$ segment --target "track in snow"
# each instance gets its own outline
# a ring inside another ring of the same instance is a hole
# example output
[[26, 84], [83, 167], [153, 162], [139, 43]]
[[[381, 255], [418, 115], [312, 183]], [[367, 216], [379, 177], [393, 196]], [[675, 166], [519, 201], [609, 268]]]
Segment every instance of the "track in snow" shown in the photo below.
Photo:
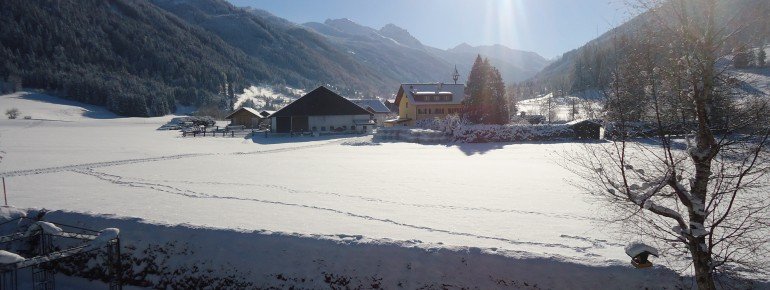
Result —
[[[224, 196], [194, 191], [180, 188], [158, 183], [135, 181], [131, 181], [121, 176], [98, 172], [90, 168], [83, 169], [71, 170], [74, 172], [95, 177], [95, 178], [118, 185], [141, 188], [146, 188], [165, 193], [177, 195], [189, 198], [194, 198], [220, 200], [232, 200], [262, 203], [310, 209], [328, 212], [371, 221], [376, 221], [398, 226], [427, 231], [447, 234], [455, 236], [462, 236], [487, 240], [494, 240], [516, 245], [536, 246], [547, 248], [559, 248], [572, 250], [590, 257], [596, 255], [589, 252], [590, 249], [595, 248], [600, 244], [596, 241], [587, 241], [593, 245], [582, 247], [556, 243], [546, 243], [527, 241], [523, 241], [512, 239], [436, 228], [406, 223], [387, 218], [382, 218], [330, 208], [312, 205], [253, 198], [249, 198], [232, 196]], [[561, 235], [562, 238], [574, 238], [571, 236]]]
[[330, 142], [285, 148], [272, 149], [257, 151], [224, 153], [203, 153], [183, 154], [146, 158], [129, 159], [112, 161], [99, 162], [43, 168], [2, 172], [0, 173], [0, 177], [8, 177], [23, 176], [43, 174], [47, 174], [66, 171], [72, 171], [93, 168], [105, 167], [122, 165], [140, 163], [154, 162], [196, 157], [222, 155], [242, 155], [265, 154], [276, 153], [306, 149], [326, 146], [343, 142], [343, 140], [336, 140]]
[[290, 194], [312, 194], [357, 199], [369, 202], [411, 207], [420, 208], [472, 211], [488, 212], [493, 213], [510, 213], [530, 215], [535, 215], [563, 219], [576, 220], [599, 221], [599, 219], [577, 215], [547, 213], [534, 211], [530, 211], [510, 209], [503, 209], [484, 207], [474, 207], [436, 204], [409, 203], [355, 195], [326, 191], [304, 190], [296, 189], [281, 185], [260, 183], [227, 182], [205, 181], [195, 181], [179, 180], [157, 179], [133, 178], [133, 180], [145, 182], [166, 184], [170, 183], [193, 184], [225, 185], [238, 186], [252, 186], [278, 189]]

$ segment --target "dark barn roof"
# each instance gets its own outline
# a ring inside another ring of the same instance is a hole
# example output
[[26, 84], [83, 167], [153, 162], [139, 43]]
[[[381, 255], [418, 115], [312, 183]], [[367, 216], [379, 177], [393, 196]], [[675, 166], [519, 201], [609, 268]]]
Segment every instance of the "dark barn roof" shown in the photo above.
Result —
[[372, 113], [341, 96], [322, 86], [321, 86], [294, 101], [288, 105], [269, 116], [271, 117], [310, 116], [335, 115], [372, 115]]

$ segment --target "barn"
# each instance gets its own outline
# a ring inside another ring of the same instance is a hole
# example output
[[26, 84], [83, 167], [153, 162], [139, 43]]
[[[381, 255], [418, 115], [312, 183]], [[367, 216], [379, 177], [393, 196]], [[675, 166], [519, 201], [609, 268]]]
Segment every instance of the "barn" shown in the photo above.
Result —
[[352, 132], [370, 132], [374, 127], [373, 114], [360, 106], [324, 87], [321, 86], [294, 101], [283, 108], [270, 115], [272, 132], [279, 133], [303, 132], [326, 133], [335, 132], [339, 133]]
[[260, 123], [263, 118], [257, 110], [250, 108], [243, 107], [233, 112], [224, 118], [230, 120], [230, 125], [240, 125], [250, 129], [255, 129], [259, 127]]
[[601, 120], [585, 119], [582, 120], [576, 120], [565, 124], [570, 127], [575, 133], [575, 137], [579, 139], [587, 139], [604, 140], [604, 129]]

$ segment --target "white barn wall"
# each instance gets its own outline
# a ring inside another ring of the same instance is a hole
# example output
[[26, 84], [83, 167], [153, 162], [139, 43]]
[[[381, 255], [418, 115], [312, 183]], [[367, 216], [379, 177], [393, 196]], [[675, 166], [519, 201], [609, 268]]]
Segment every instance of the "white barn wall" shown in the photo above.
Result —
[[[329, 132], [330, 126], [337, 127], [347, 126], [348, 130], [349, 130], [351, 126], [357, 123], [367, 122], [371, 119], [369, 115], [331, 115], [327, 116], [309, 116], [308, 118], [309, 126], [312, 131], [322, 132], [320, 127], [326, 127], [326, 132]], [[277, 128], [277, 118], [270, 118], [271, 128]], [[367, 131], [372, 131], [376, 125], [372, 124], [367, 126]], [[361, 130], [361, 125], [357, 125], [357, 130]], [[314, 126], [316, 130], [312, 130]]]
[[[331, 115], [329, 116], [309, 116], [309, 126], [312, 131], [314, 126], [316, 131], [321, 132], [321, 127], [326, 127], [326, 131], [329, 131], [330, 126], [337, 127], [347, 126], [348, 130], [352, 125], [359, 123], [366, 122], [370, 120], [370, 115]], [[367, 130], [369, 131], [373, 129], [374, 125], [368, 125]], [[359, 131], [361, 128], [357, 128]], [[359, 127], [362, 125], [357, 125]]]

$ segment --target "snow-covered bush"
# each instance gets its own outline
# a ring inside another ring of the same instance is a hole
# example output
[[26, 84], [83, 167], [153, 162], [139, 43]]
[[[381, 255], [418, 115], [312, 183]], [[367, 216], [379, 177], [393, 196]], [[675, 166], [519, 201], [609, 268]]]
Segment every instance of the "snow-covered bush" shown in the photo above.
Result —
[[507, 142], [512, 140], [512, 131], [509, 126], [505, 125], [468, 125], [457, 128], [454, 132], [453, 137], [453, 141], [464, 143], [475, 143], [498, 142]]
[[453, 115], [448, 115], [443, 118], [424, 119], [416, 122], [414, 126], [418, 128], [436, 130], [444, 132], [448, 134], [452, 134], [454, 130], [461, 126], [469, 125], [470, 123], [465, 119], [455, 114], [451, 114]]
[[574, 137], [574, 131], [568, 126], [563, 124], [557, 125], [536, 125], [511, 124], [507, 125], [467, 125], [457, 128], [454, 132], [452, 141], [464, 143], [504, 142], [527, 141], [545, 141], [566, 139]]

